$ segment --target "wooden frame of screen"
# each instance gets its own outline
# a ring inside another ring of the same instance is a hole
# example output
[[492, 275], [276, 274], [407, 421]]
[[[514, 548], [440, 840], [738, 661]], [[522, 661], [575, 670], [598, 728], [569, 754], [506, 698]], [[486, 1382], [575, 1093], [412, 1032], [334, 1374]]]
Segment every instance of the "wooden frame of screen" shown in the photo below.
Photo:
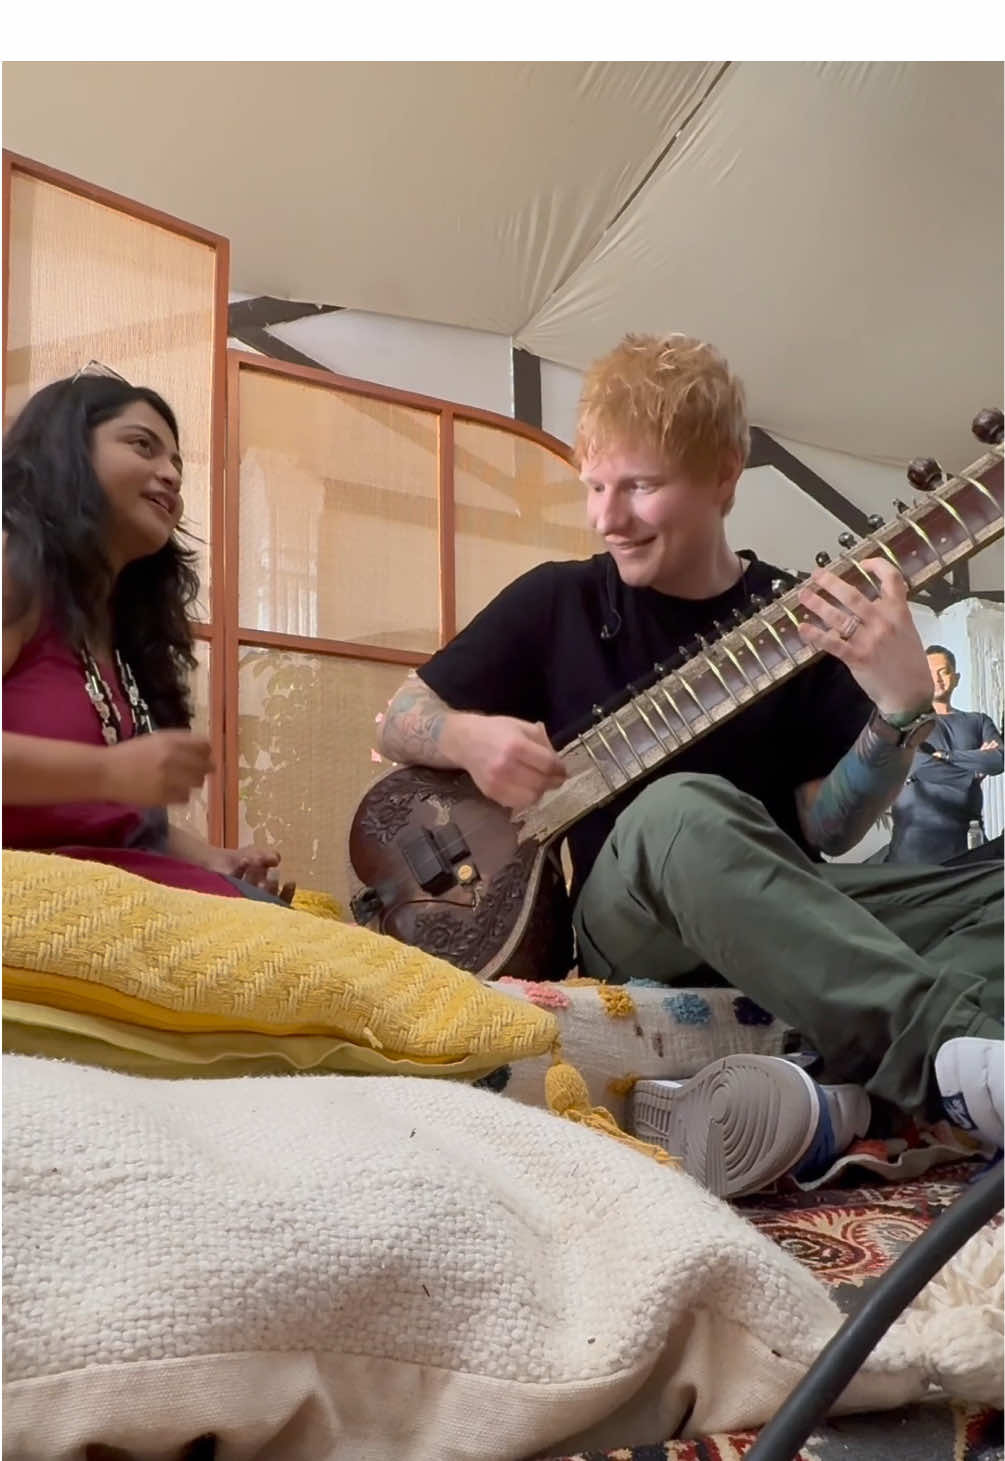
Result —
[[573, 459], [569, 446], [541, 429], [496, 413], [279, 360], [261, 355], [231, 350], [228, 354], [227, 397], [227, 456], [224, 497], [225, 545], [224, 661], [223, 692], [227, 709], [223, 750], [225, 829], [229, 845], [237, 839], [239, 822], [239, 654], [242, 646], [293, 650], [318, 655], [400, 664], [404, 670], [423, 664], [427, 654], [359, 643], [242, 628], [239, 621], [240, 485], [240, 372], [252, 371], [321, 386], [333, 391], [426, 411], [438, 419], [437, 504], [439, 595], [439, 643], [444, 644], [456, 633], [454, 451], [454, 428], [456, 420], [480, 423], [532, 441], [568, 463]]
[[[229, 288], [229, 241], [224, 237], [102, 187], [4, 149], [3, 154], [3, 298], [6, 303], [10, 282], [10, 206], [13, 175], [16, 171], [212, 248], [214, 255], [214, 321], [210, 455], [211, 589], [208, 621], [194, 623], [195, 636], [210, 648], [210, 731], [216, 763], [225, 774], [215, 776], [208, 803], [208, 833], [211, 841], [233, 843], [238, 831], [239, 651], [245, 645], [396, 664], [408, 668], [424, 663], [425, 654], [351, 642], [242, 629], [239, 616], [240, 370], [249, 369], [301, 380], [339, 392], [424, 410], [438, 418], [438, 498], [439, 640], [445, 644], [456, 631], [454, 479], [454, 425], [457, 420], [476, 422], [530, 440], [567, 462], [571, 460], [570, 447], [541, 429], [499, 414], [263, 356], [227, 350], [227, 312]], [[4, 359], [7, 351], [7, 309], [3, 324]]]
[[[131, 217], [208, 246], [214, 255], [213, 337], [211, 379], [209, 492], [211, 585], [208, 621], [194, 624], [195, 637], [210, 644], [210, 733], [216, 765], [222, 766], [225, 740], [225, 704], [224, 695], [225, 645], [224, 621], [226, 576], [224, 556], [225, 519], [224, 476], [227, 421], [226, 396], [230, 241], [222, 236], [87, 181], [4, 149], [3, 154], [3, 253], [2, 257], [4, 392], [5, 401], [8, 330], [7, 298], [10, 285], [10, 229], [13, 174], [18, 172]], [[208, 834], [211, 842], [221, 843], [224, 835], [224, 777], [218, 774], [213, 780], [208, 801]]]

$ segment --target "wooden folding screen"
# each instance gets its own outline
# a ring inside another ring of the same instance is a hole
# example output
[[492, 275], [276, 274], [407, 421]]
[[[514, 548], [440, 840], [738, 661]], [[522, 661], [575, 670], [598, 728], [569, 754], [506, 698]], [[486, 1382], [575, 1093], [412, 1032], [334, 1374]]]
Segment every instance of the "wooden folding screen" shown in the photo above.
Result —
[[349, 820], [363, 790], [388, 767], [375, 758], [376, 719], [405, 675], [470, 619], [504, 583], [540, 561], [592, 552], [592, 541], [583, 527], [582, 490], [562, 443], [506, 418], [253, 355], [230, 354], [227, 480], [227, 703], [239, 711], [227, 720], [227, 829], [229, 840], [266, 836], [283, 848], [290, 873], [345, 900], [350, 888], [344, 847]]
[[[221, 237], [34, 162], [4, 152], [4, 420], [6, 424], [33, 392], [54, 379], [74, 373], [92, 358], [161, 393], [178, 415], [184, 464], [186, 523], [199, 551], [203, 589], [199, 615], [199, 665], [194, 684], [198, 724], [211, 731], [220, 757], [223, 742], [222, 669], [222, 491], [228, 271], [228, 243]], [[223, 834], [222, 776], [177, 819], [216, 838]]]
[[511, 579], [538, 562], [593, 552], [583, 521], [582, 491], [562, 442], [504, 417], [226, 349], [228, 244], [223, 238], [26, 159], [4, 153], [5, 422], [38, 387], [97, 359], [131, 380], [158, 390], [177, 412], [185, 461], [186, 524], [199, 546], [203, 590], [197, 627], [200, 661], [194, 684], [198, 725], [210, 728], [222, 772], [179, 820], [226, 844], [266, 838], [281, 847], [288, 876], [346, 898], [350, 889], [344, 842], [354, 806], [367, 785], [387, 768], [375, 758], [376, 718], [409, 668], [419, 665]]

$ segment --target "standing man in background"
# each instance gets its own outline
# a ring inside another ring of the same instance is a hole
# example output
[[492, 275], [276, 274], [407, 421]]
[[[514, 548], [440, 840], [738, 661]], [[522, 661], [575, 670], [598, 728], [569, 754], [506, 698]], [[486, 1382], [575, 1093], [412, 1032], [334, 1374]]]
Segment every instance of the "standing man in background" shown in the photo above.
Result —
[[985, 714], [954, 709], [950, 699], [960, 680], [953, 653], [941, 645], [932, 645], [925, 649], [933, 680], [933, 706], [937, 719], [916, 752], [908, 779], [891, 810], [893, 828], [887, 863], [943, 863], [968, 851], [968, 830], [974, 823], [982, 829], [983, 777], [1003, 774], [1002, 738], [991, 719]]

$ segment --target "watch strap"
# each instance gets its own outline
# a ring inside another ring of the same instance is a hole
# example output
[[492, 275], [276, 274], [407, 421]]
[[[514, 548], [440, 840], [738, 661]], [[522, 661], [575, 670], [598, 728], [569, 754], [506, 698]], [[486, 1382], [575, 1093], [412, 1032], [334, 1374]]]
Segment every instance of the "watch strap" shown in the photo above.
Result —
[[914, 713], [904, 724], [904, 715], [898, 715], [899, 725], [892, 717], [883, 714], [875, 707], [869, 723], [878, 737], [890, 745], [911, 749], [916, 748], [928, 733], [935, 719], [935, 713], [931, 708]]
[[876, 711], [878, 715], [888, 723], [900, 730], [906, 730], [910, 728], [922, 719], [929, 719], [934, 713], [932, 702], [928, 703], [920, 707], [909, 711], [891, 712]]

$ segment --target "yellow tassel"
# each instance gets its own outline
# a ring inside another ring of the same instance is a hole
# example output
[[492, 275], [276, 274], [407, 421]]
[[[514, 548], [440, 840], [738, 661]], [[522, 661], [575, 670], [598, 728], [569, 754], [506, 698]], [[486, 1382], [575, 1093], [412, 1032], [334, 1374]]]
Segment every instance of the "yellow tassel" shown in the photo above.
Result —
[[562, 987], [596, 988], [600, 999], [609, 1015], [613, 1018], [627, 1017], [636, 1014], [636, 1006], [625, 988], [621, 986], [606, 984], [599, 980], [577, 976], [571, 976], [560, 982]]
[[560, 1053], [556, 1052], [555, 1062], [546, 1073], [545, 1088], [547, 1104], [552, 1111], [567, 1119], [609, 1136], [662, 1164], [680, 1166], [678, 1159], [670, 1157], [662, 1148], [640, 1140], [622, 1131], [612, 1114], [605, 1108], [592, 1106], [587, 1086], [580, 1072], [561, 1058]]
[[610, 1094], [617, 1097], [626, 1097], [632, 1092], [640, 1077], [633, 1074], [629, 1074], [623, 1077], [613, 1078], [607, 1084], [607, 1089]]
[[560, 1055], [556, 1055], [555, 1061], [545, 1074], [545, 1090], [547, 1103], [550, 1109], [560, 1115], [565, 1115], [572, 1110], [587, 1110], [591, 1108], [589, 1093], [584, 1079], [577, 1069], [563, 1060]]
[[613, 1018], [625, 1018], [636, 1014], [636, 1007], [631, 997], [623, 987], [614, 985], [602, 985], [598, 987], [598, 995], [608, 1015]]
[[310, 889], [296, 889], [292, 901], [292, 907], [296, 910], [336, 921], [345, 922], [345, 914], [338, 902], [327, 893]]

